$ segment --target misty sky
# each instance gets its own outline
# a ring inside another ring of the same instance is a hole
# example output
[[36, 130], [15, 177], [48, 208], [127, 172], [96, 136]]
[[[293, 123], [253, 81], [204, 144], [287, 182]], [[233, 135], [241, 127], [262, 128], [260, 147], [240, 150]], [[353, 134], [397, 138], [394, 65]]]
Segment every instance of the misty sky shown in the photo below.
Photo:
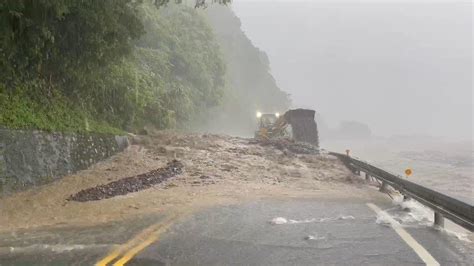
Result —
[[255, 45], [265, 51], [269, 57], [273, 75], [281, 88], [291, 94], [294, 107], [310, 107], [321, 113], [328, 124], [335, 127], [340, 120], [355, 120], [369, 124], [375, 135], [422, 134], [454, 138], [472, 139], [473, 126], [472, 57], [472, 2], [394, 1], [263, 1], [235, 0], [232, 7], [241, 20], [243, 29]]

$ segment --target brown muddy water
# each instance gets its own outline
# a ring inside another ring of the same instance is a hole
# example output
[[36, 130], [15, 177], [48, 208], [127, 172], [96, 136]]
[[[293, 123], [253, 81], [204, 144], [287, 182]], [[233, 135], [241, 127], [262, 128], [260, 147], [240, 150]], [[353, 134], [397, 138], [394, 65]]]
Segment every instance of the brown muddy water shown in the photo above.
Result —
[[[473, 151], [472, 141], [464, 141], [454, 142], [441, 139], [427, 138], [411, 138], [407, 137], [403, 138], [381, 138], [363, 141], [346, 140], [330, 141], [322, 141], [322, 147], [330, 151], [345, 152], [346, 148], [350, 150], [351, 155], [388, 171], [394, 174], [405, 177], [412, 181], [448, 195], [466, 202], [470, 204], [474, 204], [474, 175]], [[413, 174], [407, 178], [403, 172], [408, 168], [413, 169]]]

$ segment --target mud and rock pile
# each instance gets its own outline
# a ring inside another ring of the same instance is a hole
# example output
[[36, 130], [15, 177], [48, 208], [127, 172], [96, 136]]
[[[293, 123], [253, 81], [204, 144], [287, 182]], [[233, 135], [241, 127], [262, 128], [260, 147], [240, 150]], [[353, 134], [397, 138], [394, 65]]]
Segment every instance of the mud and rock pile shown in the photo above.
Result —
[[150, 131], [147, 136], [134, 136], [135, 140], [125, 151], [87, 169], [47, 185], [13, 195], [7, 198], [0, 198], [0, 220], [0, 231], [10, 231], [16, 228], [53, 225], [84, 225], [112, 221], [138, 215], [153, 215], [158, 212], [194, 208], [276, 197], [303, 197], [345, 195], [362, 195], [366, 193], [353, 183], [362, 179], [353, 175], [336, 157], [318, 152], [316, 147], [282, 139], [266, 143], [255, 142], [250, 139], [222, 135], [181, 133], [165, 131]]
[[181, 173], [183, 169], [183, 164], [177, 160], [173, 160], [164, 167], [142, 174], [130, 177], [128, 177], [106, 184], [82, 190], [75, 194], [70, 196], [68, 200], [83, 202], [105, 199], [138, 191], [149, 188]]
[[297, 142], [290, 139], [284, 138], [275, 138], [277, 139], [272, 139], [259, 142], [261, 146], [272, 146], [279, 150], [280, 150], [286, 153], [290, 152], [296, 154], [311, 154], [316, 155], [320, 154], [320, 152], [318, 148], [308, 143], [301, 142]]

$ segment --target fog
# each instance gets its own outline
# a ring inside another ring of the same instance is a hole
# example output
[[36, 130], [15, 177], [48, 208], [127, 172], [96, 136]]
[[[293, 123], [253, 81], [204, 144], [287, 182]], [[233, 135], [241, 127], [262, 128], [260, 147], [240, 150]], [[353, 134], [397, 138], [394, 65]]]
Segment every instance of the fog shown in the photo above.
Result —
[[373, 134], [378, 136], [405, 135], [426, 135], [468, 140], [473, 139], [472, 44], [472, 3], [468, 1], [460, 2], [420, 1], [255, 1], [234, 0], [232, 8], [241, 20], [243, 30], [256, 46], [268, 54], [272, 73], [280, 88], [291, 94], [294, 107], [314, 108], [329, 126], [334, 127], [342, 120], [353, 120], [368, 124]]

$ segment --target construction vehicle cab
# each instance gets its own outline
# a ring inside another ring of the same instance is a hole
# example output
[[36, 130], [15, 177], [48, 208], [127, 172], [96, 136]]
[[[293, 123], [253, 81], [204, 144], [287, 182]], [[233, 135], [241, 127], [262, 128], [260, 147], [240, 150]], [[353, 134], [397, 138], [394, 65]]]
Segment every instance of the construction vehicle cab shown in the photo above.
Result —
[[277, 120], [279, 117], [279, 113], [269, 113], [263, 114], [259, 112], [257, 112], [257, 117], [259, 120], [259, 129], [262, 128], [268, 128], [274, 125]]
[[265, 140], [282, 137], [289, 138], [294, 140], [308, 143], [318, 147], [319, 143], [316, 121], [314, 120], [315, 114], [315, 110], [300, 109], [288, 110], [283, 116], [278, 113], [265, 113], [257, 112], [258, 126], [255, 136], [256, 139]]
[[258, 126], [257, 130], [255, 133], [255, 137], [258, 138], [268, 139], [271, 136], [275, 135], [275, 125], [280, 116], [279, 113], [265, 113], [257, 112]]

